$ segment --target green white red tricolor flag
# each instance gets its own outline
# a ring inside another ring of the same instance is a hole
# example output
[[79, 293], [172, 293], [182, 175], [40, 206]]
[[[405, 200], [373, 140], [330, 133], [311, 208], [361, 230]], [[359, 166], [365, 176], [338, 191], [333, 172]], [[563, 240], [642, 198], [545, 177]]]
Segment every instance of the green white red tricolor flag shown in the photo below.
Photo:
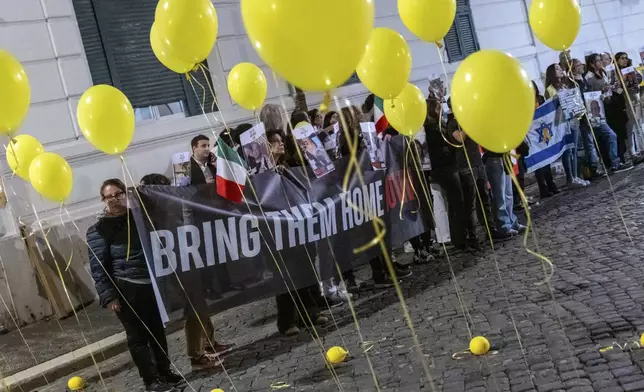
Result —
[[380, 134], [386, 130], [389, 125], [384, 113], [384, 104], [383, 99], [378, 97], [374, 97], [374, 121], [377, 134]]
[[217, 143], [216, 155], [217, 157], [216, 183], [217, 194], [226, 199], [238, 203], [242, 202], [243, 194], [247, 177], [247, 171], [243, 162], [238, 153], [222, 141]]

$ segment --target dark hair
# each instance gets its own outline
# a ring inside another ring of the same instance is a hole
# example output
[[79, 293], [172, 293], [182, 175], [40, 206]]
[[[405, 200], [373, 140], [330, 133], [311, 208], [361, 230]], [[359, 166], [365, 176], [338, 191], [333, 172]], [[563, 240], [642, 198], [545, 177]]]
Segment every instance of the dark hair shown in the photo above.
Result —
[[140, 180], [141, 185], [171, 185], [171, 181], [165, 176], [161, 174], [155, 173], [150, 173], [152, 174], [148, 174], [141, 178], [141, 182]]
[[535, 96], [535, 103], [538, 105], [540, 105], [544, 103], [545, 102], [545, 98], [541, 95], [539, 88], [535, 81], [533, 79], [532, 84]]
[[562, 88], [563, 84], [562, 79], [557, 77], [556, 68], [558, 64], [552, 64], [547, 68], [546, 72], [545, 83], [546, 86], [552, 86], [556, 89]]
[[362, 111], [365, 113], [371, 111], [375, 103], [375, 95], [373, 94], [369, 94], [371, 95], [368, 95], [364, 102], [362, 106]]
[[209, 141], [211, 140], [206, 136], [204, 135], [197, 135], [191, 140], [191, 144], [192, 148], [194, 148], [198, 147], [200, 141], [206, 140]]
[[429, 117], [433, 119], [439, 119], [439, 114], [436, 113], [436, 109], [441, 106], [441, 102], [437, 99], [435, 99], [431, 98], [427, 100], [427, 112]]
[[298, 123], [302, 122], [310, 122], [310, 119], [307, 113], [307, 112], [300, 110], [296, 110], [292, 113], [291, 118], [291, 124], [294, 129]]
[[[618, 59], [622, 56], [626, 56], [627, 60], [629, 60], [630, 60], [627, 53], [623, 52], [617, 52], [619, 53], [615, 54], [615, 59], [614, 57], [615, 65], [616, 63], [619, 67], [618, 63]], [[626, 68], [627, 66], [628, 68], [628, 61], [627, 62]]]
[[282, 139], [282, 140], [285, 144], [285, 136], [281, 130], [269, 130], [267, 131], [266, 132], [266, 138], [269, 143], [271, 143], [271, 139], [276, 135], [279, 135]]
[[316, 117], [319, 113], [320, 112], [319, 109], [315, 108], [309, 111], [308, 110], [308, 115], [312, 123], [314, 121]]
[[241, 144], [240, 137], [241, 134], [253, 128], [253, 125], [248, 123], [243, 123], [239, 125], [234, 129], [230, 131], [230, 137], [235, 144], [239, 145]]
[[330, 126], [331, 124], [330, 122], [333, 116], [334, 115], [338, 113], [334, 111], [330, 111], [328, 112], [327, 112], [324, 118], [323, 127], [324, 128], [326, 128]]
[[594, 64], [598, 56], [599, 57], [601, 61], [601, 55], [597, 53], [593, 53], [586, 57], [586, 67], [588, 71], [594, 74], [597, 78], [601, 78], [605, 75], [605, 71], [602, 67], [602, 69], [597, 69]]
[[123, 192], [126, 192], [126, 186], [120, 179], [114, 178], [106, 180], [102, 183], [102, 184], [100, 188], [100, 193], [102, 198], [104, 189], [108, 186], [114, 186], [116, 187]]

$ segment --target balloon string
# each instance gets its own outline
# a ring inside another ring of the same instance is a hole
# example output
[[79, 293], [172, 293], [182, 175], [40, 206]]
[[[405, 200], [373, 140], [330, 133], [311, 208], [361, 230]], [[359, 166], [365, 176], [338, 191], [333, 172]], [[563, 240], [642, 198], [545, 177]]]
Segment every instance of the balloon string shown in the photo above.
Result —
[[[379, 244], [389, 275], [390, 276], [400, 303], [402, 312], [407, 325], [412, 335], [412, 339], [417, 350], [425, 375], [431, 384], [432, 391], [436, 391], [436, 387], [427, 362], [425, 355], [420, 348], [420, 341], [417, 334], [403, 294], [388, 250], [384, 240], [386, 229], [384, 222], [375, 215], [372, 223], [377, 235], [370, 243], [358, 249], [354, 249], [354, 253], [358, 253], [372, 247], [374, 243]], [[348, 133], [347, 121], [340, 109], [340, 119], [342, 122], [346, 139], [349, 145], [350, 153], [350, 163], [343, 181], [343, 192], [347, 192], [350, 173], [353, 168], [361, 184], [365, 184], [363, 173], [357, 160], [358, 143], [357, 142], [357, 133], [352, 139]], [[337, 98], [335, 97], [336, 107], [341, 108]]]
[[188, 385], [193, 392], [197, 392], [181, 372], [171, 359], [168, 353], [163, 348], [161, 344], [134, 308], [123, 294], [118, 286], [104, 265], [103, 262], [94, 251], [85, 238], [85, 234], [81, 230], [67, 209], [64, 205], [62, 207], [70, 221], [78, 233], [81, 239], [88, 249], [91, 254], [90, 258], [94, 257], [109, 280], [111, 285], [117, 292], [119, 296], [119, 301], [123, 300], [138, 320], [141, 323], [157, 345], [170, 362], [171, 366], [175, 369]]

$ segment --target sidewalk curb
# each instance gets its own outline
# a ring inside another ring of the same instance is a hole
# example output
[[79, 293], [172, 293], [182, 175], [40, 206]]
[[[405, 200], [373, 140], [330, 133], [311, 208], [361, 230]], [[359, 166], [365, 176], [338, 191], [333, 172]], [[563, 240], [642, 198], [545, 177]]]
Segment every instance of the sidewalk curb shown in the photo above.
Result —
[[[121, 332], [63, 355], [41, 363], [35, 366], [18, 372], [3, 379], [0, 379], [0, 387], [5, 388], [9, 391], [22, 390], [26, 391], [41, 387], [85, 368], [94, 365], [94, 361], [98, 364], [124, 352], [127, 350], [127, 342], [125, 332]], [[166, 336], [183, 328], [183, 323], [178, 322], [169, 324], [166, 329]]]

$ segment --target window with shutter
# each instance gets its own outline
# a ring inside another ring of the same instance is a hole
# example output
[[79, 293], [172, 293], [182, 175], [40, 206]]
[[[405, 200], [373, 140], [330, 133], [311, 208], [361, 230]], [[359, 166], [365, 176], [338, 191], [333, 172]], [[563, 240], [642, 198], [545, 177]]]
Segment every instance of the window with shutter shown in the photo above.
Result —
[[[197, 100], [192, 89], [183, 76], [168, 70], [155, 57], [149, 44], [149, 32], [153, 22], [157, 0], [73, 0], [82, 39], [94, 84], [111, 84], [123, 91], [136, 109], [137, 120], [146, 120], [186, 112], [191, 116], [202, 113], [199, 103], [202, 99]], [[213, 98], [208, 88], [205, 108], [207, 112], [211, 111]], [[204, 76], [200, 73], [192, 75], [200, 83], [206, 87]], [[195, 87], [201, 96], [203, 90], [195, 82]]]
[[450, 62], [454, 62], [462, 60], [469, 55], [480, 49], [476, 34], [471, 10], [469, 0], [457, 0], [457, 10], [454, 23], [444, 39], [445, 47]]

